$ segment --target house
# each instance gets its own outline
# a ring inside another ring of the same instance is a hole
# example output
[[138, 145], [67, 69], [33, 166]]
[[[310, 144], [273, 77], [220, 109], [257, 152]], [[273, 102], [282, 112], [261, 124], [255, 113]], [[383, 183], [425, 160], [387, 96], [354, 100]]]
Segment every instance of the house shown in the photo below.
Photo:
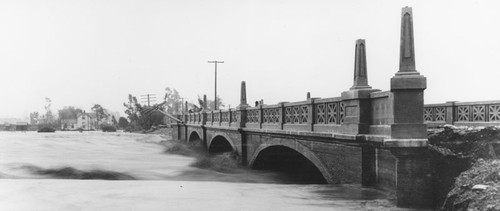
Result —
[[77, 125], [78, 119], [61, 119], [61, 129], [64, 130], [74, 130], [78, 129]]
[[16, 131], [26, 131], [28, 130], [28, 126], [29, 126], [28, 122], [17, 122], [16, 125]]
[[98, 126], [96, 115], [95, 113], [85, 113], [85, 112], [77, 115], [77, 119], [76, 128], [80, 128], [84, 130], [95, 130], [99, 127]]
[[8, 122], [4, 122], [4, 124], [0, 125], [0, 130], [5, 131], [12, 131], [16, 129], [13, 127], [12, 128], [12, 124]]

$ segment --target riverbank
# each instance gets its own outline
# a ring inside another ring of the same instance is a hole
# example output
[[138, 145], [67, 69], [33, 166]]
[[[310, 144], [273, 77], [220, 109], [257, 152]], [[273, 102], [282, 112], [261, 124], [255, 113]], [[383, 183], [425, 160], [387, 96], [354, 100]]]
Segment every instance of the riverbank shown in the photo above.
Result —
[[500, 210], [500, 189], [500, 160], [498, 159], [500, 155], [500, 127], [474, 128], [448, 126], [443, 128], [429, 130], [429, 150], [433, 160], [434, 178], [434, 183], [436, 198], [436, 208], [444, 210]]

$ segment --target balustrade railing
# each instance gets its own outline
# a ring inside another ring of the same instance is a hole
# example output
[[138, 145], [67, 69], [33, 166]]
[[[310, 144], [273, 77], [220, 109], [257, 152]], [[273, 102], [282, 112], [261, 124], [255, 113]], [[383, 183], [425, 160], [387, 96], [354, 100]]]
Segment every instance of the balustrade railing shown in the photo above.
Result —
[[284, 115], [285, 119], [284, 124], [307, 124], [308, 122], [309, 116], [311, 112], [310, 111], [309, 107], [306, 102], [303, 102], [299, 103], [295, 103], [285, 104], [284, 109]]
[[229, 119], [230, 115], [230, 111], [221, 111], [221, 122], [224, 123], [229, 123], [230, 117]]
[[281, 110], [281, 108], [276, 106], [271, 106], [273, 107], [267, 107], [262, 109], [263, 115], [263, 120], [262, 122], [266, 124], [279, 124], [280, 120]]
[[240, 115], [240, 111], [236, 110], [232, 109], [234, 110], [229, 111], [231, 112], [230, 114], [231, 118], [230, 121], [231, 123], [236, 122], [238, 122], [238, 119]]
[[[300, 128], [307, 125], [311, 128], [314, 124], [319, 127], [340, 126], [343, 122], [345, 114], [344, 110], [344, 106], [340, 98], [328, 98], [326, 99], [317, 99], [299, 102], [289, 103], [282, 103], [274, 105], [263, 105], [255, 107], [248, 107], [243, 111], [247, 114], [242, 116], [242, 111], [237, 109], [210, 111], [204, 111], [206, 116], [205, 124], [215, 126], [239, 126], [238, 122], [241, 122], [249, 128], [289, 129], [306, 130], [311, 130], [315, 129]], [[202, 112], [185, 114], [189, 124], [203, 124]], [[246, 118], [241, 120], [238, 118]]]
[[247, 117], [246, 122], [249, 123], [259, 123], [260, 121], [260, 117], [259, 119], [260, 113], [260, 108], [256, 107], [252, 107], [254, 108], [247, 108], [246, 113], [247, 111]]
[[212, 124], [213, 120], [213, 113], [214, 112], [211, 111], [207, 112], [207, 123], [208, 123]]
[[[242, 122], [244, 127], [253, 128], [263, 128], [283, 130], [311, 130], [321, 132], [336, 132], [344, 122], [345, 116], [345, 106], [340, 97], [337, 98], [315, 99], [306, 101], [290, 103], [282, 103], [274, 105], [264, 105], [256, 107], [248, 107], [243, 111], [247, 114], [242, 116], [242, 111], [237, 109], [210, 111], [184, 114], [181, 117], [185, 122], [191, 124], [238, 127], [240, 126], [239, 122]], [[439, 104], [429, 104], [424, 106], [423, 113], [423, 121], [431, 127], [440, 126], [447, 124], [475, 126], [500, 125], [500, 101], [482, 101], [480, 102], [451, 102]], [[391, 110], [389, 92], [381, 92], [373, 94], [372, 99], [372, 125], [388, 125], [392, 124], [389, 113]]]
[[343, 104], [340, 99], [341, 98], [332, 98], [328, 99], [320, 99], [314, 102], [314, 122], [315, 124], [328, 125], [339, 125], [343, 123], [344, 117], [344, 108]]
[[423, 118], [426, 123], [432, 126], [437, 126], [447, 124], [452, 124], [469, 126], [482, 125], [500, 125], [500, 101], [483, 101], [479, 102], [449, 102], [441, 104], [433, 104], [425, 105], [424, 108]]
[[219, 123], [220, 121], [220, 111], [214, 111], [213, 114], [213, 122], [215, 123]]

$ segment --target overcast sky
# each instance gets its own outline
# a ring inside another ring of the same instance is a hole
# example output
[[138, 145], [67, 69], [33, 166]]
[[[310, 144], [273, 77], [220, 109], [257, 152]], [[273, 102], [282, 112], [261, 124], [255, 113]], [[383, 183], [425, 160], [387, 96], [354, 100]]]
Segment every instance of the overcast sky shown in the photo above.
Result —
[[87, 110], [94, 104], [123, 113], [123, 105], [129, 93], [137, 96], [148, 93], [157, 94], [160, 99], [166, 87], [176, 88], [182, 96], [193, 102], [205, 93], [212, 100], [214, 93], [214, 66], [206, 61], [216, 59], [225, 61], [218, 69], [218, 93], [225, 103], [235, 107], [239, 102], [239, 87], [242, 80], [247, 82], [247, 97], [250, 103], [263, 98], [267, 105], [283, 101], [302, 101], [310, 91], [313, 97], [336, 97], [352, 86], [355, 39], [366, 39], [369, 84], [374, 88], [388, 91], [391, 77], [398, 71], [401, 7], [413, 6], [417, 71], [427, 77], [428, 87], [424, 94], [426, 102], [500, 100], [500, 25], [499, 0], [484, 1], [407, 1], [395, 0], [391, 1], [273, 0], [240, 1], [176, 0], [79, 0], [43, 1], [1, 0], [0, 6], [0, 99], [0, 117], [27, 117], [32, 110], [42, 112], [46, 96], [52, 99], [54, 112], [65, 106], [74, 106]]

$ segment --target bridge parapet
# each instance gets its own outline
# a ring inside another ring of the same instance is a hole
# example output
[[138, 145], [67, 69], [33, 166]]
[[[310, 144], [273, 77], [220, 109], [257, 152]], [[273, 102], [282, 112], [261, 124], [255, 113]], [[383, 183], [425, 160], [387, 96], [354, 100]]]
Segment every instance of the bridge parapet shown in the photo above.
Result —
[[[396, 103], [393, 98], [393, 92], [389, 91], [385, 91], [371, 90], [363, 96], [364, 104], [348, 102], [360, 99], [355, 97], [311, 98], [305, 101], [293, 102], [284, 102], [272, 105], [259, 105], [255, 107], [240, 107], [228, 110], [206, 111], [186, 114], [189, 118], [188, 124], [204, 126], [250, 130], [255, 131], [255, 129], [269, 132], [282, 133], [299, 132], [297, 133], [323, 137], [326, 135], [339, 139], [368, 141], [372, 140], [383, 143], [383, 139], [391, 140], [391, 126], [394, 122], [393, 108], [393, 104]], [[365, 121], [366, 130], [352, 130], [346, 120], [353, 124], [358, 124], [359, 118]], [[349, 106], [357, 111], [349, 111]]]
[[464, 102], [448, 102], [440, 104], [428, 104], [424, 106], [423, 118], [428, 127], [435, 127], [442, 126], [446, 124], [450, 125], [465, 126], [481, 126], [500, 125], [500, 100], [495, 101]]

